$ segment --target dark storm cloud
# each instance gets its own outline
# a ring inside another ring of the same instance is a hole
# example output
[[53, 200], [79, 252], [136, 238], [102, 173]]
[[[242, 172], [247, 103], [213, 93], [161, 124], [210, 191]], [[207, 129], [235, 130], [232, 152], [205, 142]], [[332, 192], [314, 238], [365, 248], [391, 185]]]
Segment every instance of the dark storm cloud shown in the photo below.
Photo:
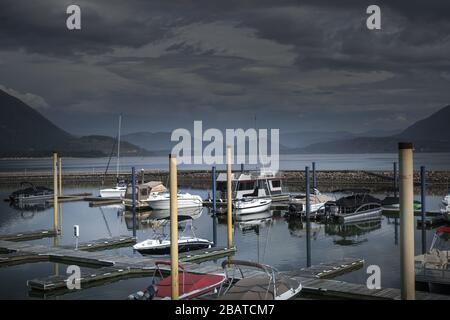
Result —
[[403, 127], [447, 104], [450, 99], [448, 88], [450, 80], [450, 21], [447, 17], [450, 10], [450, 2], [433, 0], [425, 2], [397, 1], [376, 1], [382, 10], [382, 31], [370, 31], [365, 27], [366, 7], [374, 3], [357, 0], [328, 1], [322, 0], [293, 1], [193, 0], [150, 1], [128, 0], [76, 1], [82, 10], [82, 31], [69, 32], [65, 27], [66, 8], [72, 1], [48, 0], [33, 2], [21, 0], [3, 0], [0, 5], [0, 85], [45, 107], [44, 112], [74, 132], [105, 132], [104, 127], [89, 119], [79, 126], [69, 121], [75, 113], [82, 120], [84, 115], [93, 113], [106, 120], [121, 112], [128, 114], [138, 130], [166, 130], [200, 119], [218, 126], [251, 126], [256, 112], [259, 125], [293, 128], [360, 129], [378, 127]]

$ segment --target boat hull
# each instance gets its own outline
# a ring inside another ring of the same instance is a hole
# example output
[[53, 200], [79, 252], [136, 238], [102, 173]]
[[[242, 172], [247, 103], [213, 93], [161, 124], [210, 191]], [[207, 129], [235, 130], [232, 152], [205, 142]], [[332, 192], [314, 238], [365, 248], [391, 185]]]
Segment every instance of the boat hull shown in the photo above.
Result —
[[104, 189], [100, 190], [100, 197], [105, 198], [123, 198], [125, 195], [126, 189], [118, 189], [112, 188], [110, 189]]
[[[178, 251], [181, 252], [187, 252], [195, 250], [206, 249], [211, 247], [213, 245], [209, 242], [203, 241], [195, 241], [197, 242], [183, 243], [179, 243], [178, 246]], [[159, 247], [150, 248], [142, 249], [134, 249], [137, 251], [142, 254], [150, 254], [155, 255], [170, 254], [170, 243], [167, 245], [163, 245]]]
[[251, 201], [245, 202], [239, 202], [235, 203], [234, 207], [234, 212], [235, 216], [239, 216], [257, 213], [263, 212], [269, 210], [272, 202], [270, 199], [266, 199], [262, 200], [260, 199], [256, 199]]
[[[203, 205], [203, 201], [199, 198], [193, 198], [189, 199], [178, 199], [177, 203], [178, 209], [187, 208], [191, 208], [202, 207]], [[154, 209], [155, 210], [166, 210], [170, 209], [170, 198], [166, 198], [168, 199], [161, 199], [153, 200], [151, 199], [146, 201], [150, 208]]]

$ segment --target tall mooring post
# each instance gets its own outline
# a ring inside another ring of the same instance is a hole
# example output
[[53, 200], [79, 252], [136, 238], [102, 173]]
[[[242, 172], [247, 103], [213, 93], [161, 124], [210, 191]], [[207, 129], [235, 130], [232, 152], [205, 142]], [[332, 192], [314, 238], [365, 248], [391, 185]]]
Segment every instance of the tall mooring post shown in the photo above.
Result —
[[414, 210], [413, 203], [414, 199], [413, 194], [413, 148], [412, 143], [399, 143], [400, 195], [400, 230], [401, 284], [401, 298], [405, 300], [415, 300], [415, 276], [414, 253]]
[[306, 230], [307, 260], [307, 267], [311, 267], [311, 249], [310, 228], [310, 176], [309, 169], [308, 165], [305, 169], [306, 191], [306, 201], [305, 205], [306, 223]]
[[54, 192], [53, 201], [53, 209], [54, 217], [53, 215], [54, 229], [57, 234], [59, 229], [58, 224], [58, 207], [59, 209], [58, 202], [59, 191], [58, 182], [58, 155], [55, 151], [53, 154], [53, 194]]
[[136, 237], [136, 180], [135, 167], [132, 167], [132, 208], [133, 226], [133, 237]]
[[316, 176], [316, 163], [314, 162], [312, 162], [313, 179], [313, 189], [314, 191], [317, 187]]
[[169, 182], [170, 194], [170, 240], [171, 248], [170, 246], [171, 266], [171, 296], [172, 300], [179, 300], [179, 283], [178, 260], [178, 214], [177, 191], [177, 158], [173, 155], [169, 155], [169, 176], [170, 184]]
[[425, 254], [427, 250], [426, 247], [426, 231], [425, 227], [426, 207], [426, 192], [427, 194], [426, 187], [426, 171], [425, 166], [421, 166], [420, 176], [421, 178], [421, 223], [422, 221], [421, 229], [422, 235], [421, 233], [422, 241], [422, 254]]
[[212, 198], [213, 204], [212, 208], [213, 228], [213, 241], [215, 247], [217, 244], [217, 226], [216, 209], [217, 211], [216, 202], [216, 168], [214, 165], [212, 168]]
[[233, 244], [232, 233], [232, 169], [231, 171], [232, 162], [231, 147], [227, 145], [227, 246], [228, 248], [232, 248]]
[[[60, 156], [58, 159], [58, 165], [59, 183], [59, 188], [58, 192], [59, 192], [58, 196], [62, 196], [63, 192], [62, 185], [62, 159]], [[58, 210], [58, 224], [59, 224], [58, 228], [61, 234], [62, 228], [62, 204], [58, 202], [59, 203]]]

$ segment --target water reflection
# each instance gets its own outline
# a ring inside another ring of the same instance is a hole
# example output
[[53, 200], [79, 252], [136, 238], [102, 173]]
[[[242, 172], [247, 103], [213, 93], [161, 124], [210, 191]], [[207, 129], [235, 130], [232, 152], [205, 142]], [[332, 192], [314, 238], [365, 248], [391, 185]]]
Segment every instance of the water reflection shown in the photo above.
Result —
[[[136, 212], [136, 229], [139, 230], [152, 229], [156, 229], [165, 226], [169, 222], [170, 216], [170, 210], [148, 210], [146, 211], [142, 211]], [[178, 210], [179, 223], [181, 223], [188, 218], [192, 220], [196, 220], [200, 218], [202, 214], [205, 209], [200, 207], [194, 208], [182, 208]], [[123, 211], [123, 216], [126, 226], [128, 230], [133, 230], [133, 212], [129, 211]]]
[[357, 245], [362, 243], [368, 241], [367, 237], [362, 237], [375, 230], [381, 229], [381, 223], [382, 219], [378, 218], [370, 221], [360, 222], [356, 222], [333, 224], [326, 224], [324, 229], [326, 235], [332, 236], [334, 244], [345, 246]]

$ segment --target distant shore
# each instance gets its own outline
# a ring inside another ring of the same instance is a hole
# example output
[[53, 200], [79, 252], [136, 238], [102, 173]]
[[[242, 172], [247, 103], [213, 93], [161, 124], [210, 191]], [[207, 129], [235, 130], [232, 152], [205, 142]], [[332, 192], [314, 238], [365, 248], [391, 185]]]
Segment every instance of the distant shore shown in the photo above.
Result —
[[[322, 191], [325, 192], [341, 188], [367, 188], [373, 191], [392, 191], [394, 184], [392, 171], [373, 171], [351, 170], [322, 170], [316, 172], [316, 179], [318, 188]], [[53, 180], [52, 173], [47, 171], [37, 172], [20, 172], [0, 172], [0, 187], [19, 187], [21, 182], [26, 181], [30, 182], [36, 185], [41, 185], [52, 186]], [[116, 174], [112, 173], [105, 175], [103, 173], [81, 172], [68, 172], [63, 174], [63, 186], [89, 185], [94, 186], [100, 186], [102, 182], [106, 185], [113, 185], [116, 181]], [[183, 187], [202, 188], [210, 189], [211, 185], [211, 170], [178, 170], [178, 179], [179, 185]], [[433, 193], [442, 194], [448, 191], [450, 180], [450, 171], [428, 171], [427, 176], [428, 192]], [[282, 172], [282, 176], [285, 182], [284, 184], [292, 191], [304, 191], [305, 177], [304, 171], [292, 170], [287, 170]], [[168, 180], [168, 172], [165, 170], [146, 170], [144, 173], [144, 181], [150, 181], [154, 180], [161, 181], [166, 185]], [[414, 175], [414, 180], [417, 191], [420, 184], [420, 174], [416, 171]], [[130, 180], [129, 172], [121, 172], [120, 179]], [[141, 179], [142, 173], [138, 171], [138, 178]]]

